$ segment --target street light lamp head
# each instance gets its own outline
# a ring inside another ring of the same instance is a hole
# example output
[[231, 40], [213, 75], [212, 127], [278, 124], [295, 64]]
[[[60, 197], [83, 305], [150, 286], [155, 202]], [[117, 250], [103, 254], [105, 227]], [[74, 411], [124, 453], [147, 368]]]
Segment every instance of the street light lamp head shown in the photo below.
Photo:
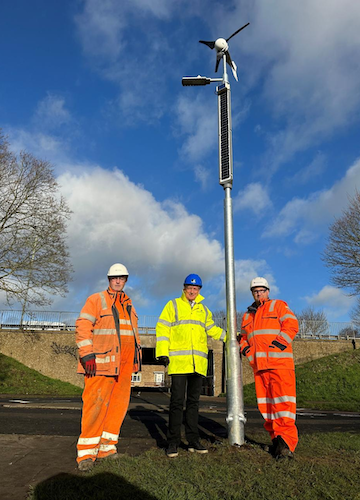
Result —
[[209, 78], [198, 75], [197, 77], [183, 77], [182, 80], [182, 85], [185, 86], [203, 86], [207, 85], [211, 83], [211, 79]]

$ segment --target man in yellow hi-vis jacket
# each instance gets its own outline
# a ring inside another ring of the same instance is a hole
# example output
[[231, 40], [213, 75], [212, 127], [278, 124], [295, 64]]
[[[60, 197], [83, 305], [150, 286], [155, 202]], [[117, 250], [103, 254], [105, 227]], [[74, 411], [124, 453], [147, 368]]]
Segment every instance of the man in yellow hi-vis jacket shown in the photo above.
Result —
[[169, 416], [168, 443], [167, 456], [171, 458], [178, 456], [178, 447], [181, 441], [181, 426], [183, 414], [183, 406], [186, 394], [185, 430], [190, 452], [206, 453], [209, 451], [200, 443], [198, 428], [198, 416], [199, 402], [203, 379], [207, 373], [208, 359], [207, 334], [216, 339], [226, 341], [226, 332], [214, 323], [211, 312], [202, 302], [204, 298], [199, 293], [202, 286], [202, 279], [197, 274], [190, 274], [185, 278], [183, 293], [181, 297], [168, 302], [161, 314], [156, 327], [156, 356], [168, 369], [168, 374], [172, 376]]

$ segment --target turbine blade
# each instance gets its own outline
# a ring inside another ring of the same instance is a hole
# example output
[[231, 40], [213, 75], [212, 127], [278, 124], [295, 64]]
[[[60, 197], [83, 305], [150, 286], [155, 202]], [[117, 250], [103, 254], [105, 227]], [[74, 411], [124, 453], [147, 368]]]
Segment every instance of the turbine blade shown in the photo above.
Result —
[[237, 67], [235, 63], [231, 58], [229, 51], [227, 51], [226, 54], [226, 60], [230, 67], [232, 71], [234, 77], [236, 81], [238, 81], [237, 72]]
[[235, 32], [228, 38], [226, 40], [227, 42], [233, 37], [246, 27], [251, 23], [248, 23], [242, 27]]
[[221, 57], [219, 58], [217, 57], [215, 69], [215, 73], [216, 72], [218, 71], [219, 63], [220, 63]]
[[201, 40], [198, 42], [206, 45], [211, 49], [214, 49], [215, 45], [215, 41], [205, 41]]

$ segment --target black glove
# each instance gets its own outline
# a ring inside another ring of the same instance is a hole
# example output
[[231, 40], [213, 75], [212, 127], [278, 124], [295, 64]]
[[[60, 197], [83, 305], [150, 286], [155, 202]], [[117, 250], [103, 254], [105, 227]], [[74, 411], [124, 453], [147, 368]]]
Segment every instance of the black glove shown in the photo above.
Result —
[[285, 348], [286, 349], [287, 346], [275, 340], [269, 345], [269, 348], [275, 349], [273, 348], [279, 348], [282, 352]]
[[158, 359], [160, 363], [166, 367], [168, 366], [169, 362], [169, 358], [166, 356], [160, 356]]
[[242, 355], [244, 356], [248, 355], [247, 354], [250, 350], [250, 346], [245, 346], [241, 352]]

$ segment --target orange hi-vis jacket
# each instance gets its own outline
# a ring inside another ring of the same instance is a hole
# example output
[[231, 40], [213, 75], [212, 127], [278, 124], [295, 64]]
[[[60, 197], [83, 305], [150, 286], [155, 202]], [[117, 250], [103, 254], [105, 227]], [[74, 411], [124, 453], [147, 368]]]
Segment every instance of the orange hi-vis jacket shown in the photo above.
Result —
[[[256, 308], [255, 302], [248, 308], [248, 312], [244, 314], [242, 322], [241, 331], [240, 349], [241, 353], [246, 346], [250, 347], [246, 355], [255, 373], [258, 371], [270, 369], [294, 369], [293, 353], [291, 344], [298, 331], [298, 322], [294, 314], [289, 308], [286, 302], [279, 300], [273, 300], [269, 299], [264, 301]], [[275, 340], [287, 347], [282, 351], [278, 347], [272, 348], [268, 346]]]
[[139, 372], [141, 365], [141, 355], [140, 340], [138, 332], [138, 317], [129, 297], [123, 292], [114, 292], [110, 289], [99, 293], [95, 293], [88, 298], [76, 322], [76, 341], [79, 351], [78, 373], [86, 373], [81, 362], [96, 357], [96, 375], [118, 376], [119, 372], [121, 353], [121, 337], [125, 336], [134, 337], [135, 349], [133, 372]]

